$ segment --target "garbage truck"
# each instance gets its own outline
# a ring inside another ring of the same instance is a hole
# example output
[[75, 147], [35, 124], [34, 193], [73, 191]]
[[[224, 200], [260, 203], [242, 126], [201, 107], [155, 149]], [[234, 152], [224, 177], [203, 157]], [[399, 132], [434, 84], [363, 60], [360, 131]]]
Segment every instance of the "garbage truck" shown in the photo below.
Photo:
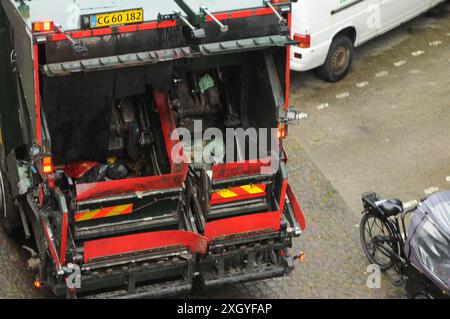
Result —
[[73, 298], [140, 298], [172, 296], [190, 292], [194, 287], [209, 288], [288, 275], [294, 268], [294, 261], [303, 257], [303, 252], [293, 250], [293, 242], [306, 227], [305, 217], [288, 181], [287, 167], [288, 159], [284, 146], [289, 124], [299, 116], [289, 103], [289, 69], [290, 45], [299, 45], [290, 37], [291, 1], [277, 0], [174, 0], [166, 1], [132, 0], [124, 2], [109, 0], [70, 0], [50, 1], [0, 0], [0, 181], [1, 225], [7, 234], [24, 237], [30, 241], [28, 267], [36, 274], [35, 287], [49, 289], [55, 296]]

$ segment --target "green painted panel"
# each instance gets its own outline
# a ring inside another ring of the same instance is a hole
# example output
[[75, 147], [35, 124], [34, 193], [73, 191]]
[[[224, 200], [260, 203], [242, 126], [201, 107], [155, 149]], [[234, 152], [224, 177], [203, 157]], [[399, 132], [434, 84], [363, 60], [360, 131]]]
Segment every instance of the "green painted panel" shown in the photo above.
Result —
[[2, 143], [5, 151], [5, 155], [9, 154], [13, 149], [23, 143], [21, 128], [18, 113], [18, 101], [16, 84], [13, 75], [10, 64], [10, 54], [11, 50], [9, 45], [10, 41], [8, 31], [6, 24], [6, 18], [2, 9], [0, 7], [0, 42], [3, 45], [0, 45], [0, 118], [1, 136], [0, 143]]

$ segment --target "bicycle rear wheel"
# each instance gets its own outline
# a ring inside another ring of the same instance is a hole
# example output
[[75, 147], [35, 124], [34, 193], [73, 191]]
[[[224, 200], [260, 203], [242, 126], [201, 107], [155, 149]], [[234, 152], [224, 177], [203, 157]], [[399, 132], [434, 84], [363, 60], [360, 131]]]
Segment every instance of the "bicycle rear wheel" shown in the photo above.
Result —
[[397, 241], [391, 229], [382, 218], [374, 214], [368, 213], [362, 217], [360, 228], [360, 237], [364, 252], [371, 263], [378, 265], [383, 272], [393, 267], [394, 263], [392, 254], [398, 255], [398, 250], [399, 250]]

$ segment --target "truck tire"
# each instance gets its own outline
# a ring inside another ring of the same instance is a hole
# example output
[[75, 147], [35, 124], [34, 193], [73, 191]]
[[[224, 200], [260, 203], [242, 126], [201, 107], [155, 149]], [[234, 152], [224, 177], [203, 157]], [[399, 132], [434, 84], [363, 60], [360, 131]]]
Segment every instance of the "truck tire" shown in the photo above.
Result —
[[20, 222], [18, 209], [15, 204], [13, 198], [10, 185], [6, 175], [0, 172], [0, 223], [5, 232], [8, 236], [12, 236], [16, 233], [20, 226]]
[[325, 62], [322, 66], [317, 69], [317, 75], [321, 78], [327, 81], [332, 82], [337, 82], [343, 79], [348, 73], [351, 67], [353, 59], [354, 51], [354, 47], [352, 42], [350, 38], [342, 35], [335, 38], [332, 43]]

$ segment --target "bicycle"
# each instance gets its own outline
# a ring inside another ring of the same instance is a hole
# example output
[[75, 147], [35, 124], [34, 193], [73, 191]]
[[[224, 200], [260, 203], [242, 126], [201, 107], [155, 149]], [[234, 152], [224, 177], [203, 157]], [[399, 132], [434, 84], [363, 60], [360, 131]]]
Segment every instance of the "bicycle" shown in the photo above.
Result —
[[407, 257], [405, 253], [405, 243], [407, 239], [407, 231], [405, 219], [407, 215], [415, 211], [417, 207], [417, 205], [405, 210], [401, 201], [397, 199], [386, 199], [382, 198], [373, 192], [363, 194], [362, 199], [364, 208], [363, 215], [360, 225], [360, 239], [365, 253], [370, 262], [379, 266], [381, 271], [387, 271], [393, 267], [397, 272], [401, 273], [407, 263]]

